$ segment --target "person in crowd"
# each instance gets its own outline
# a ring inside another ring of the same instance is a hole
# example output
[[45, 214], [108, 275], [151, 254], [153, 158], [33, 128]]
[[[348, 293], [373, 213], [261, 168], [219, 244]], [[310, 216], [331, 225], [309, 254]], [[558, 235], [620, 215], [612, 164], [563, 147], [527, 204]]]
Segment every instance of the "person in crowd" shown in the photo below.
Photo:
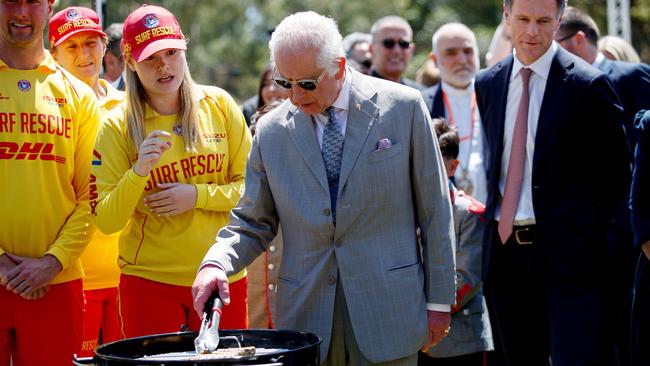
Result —
[[92, 151], [99, 122], [97, 103], [92, 90], [58, 65], [44, 46], [43, 32], [52, 13], [53, 1], [0, 1], [0, 78], [2, 85], [0, 100], [0, 179], [3, 209], [0, 213], [0, 338], [0, 366], [69, 365], [81, 341], [83, 324], [83, 272], [79, 257], [90, 240], [94, 230], [91, 219], [89, 201], [89, 181]]
[[[49, 21], [50, 52], [58, 64], [92, 88], [98, 101], [100, 116], [115, 108], [125, 100], [125, 94], [117, 90], [107, 81], [99, 78], [104, 53], [106, 49], [106, 34], [102, 31], [97, 14], [91, 9], [83, 7], [68, 7], [56, 13]], [[118, 318], [118, 288], [120, 271], [117, 265], [119, 233], [105, 235], [98, 231], [82, 255], [81, 260], [85, 275], [83, 281], [85, 303], [83, 337], [77, 355], [81, 357], [91, 357], [99, 341], [100, 329], [103, 343], [108, 343], [122, 338]]]
[[[482, 247], [483, 237], [487, 224], [483, 218], [485, 206], [462, 190], [458, 190], [450, 179], [449, 183], [456, 239], [456, 304], [452, 307], [451, 326], [450, 334], [425, 354], [419, 354], [418, 366], [436, 365], [485, 366], [486, 352], [494, 349], [488, 312], [482, 289], [481, 273]], [[457, 130], [442, 119], [433, 119], [433, 126], [437, 136], [447, 175], [452, 179], [460, 163], [458, 159], [461, 142]]]
[[[123, 230], [119, 244], [119, 265], [122, 271], [119, 288], [119, 303], [123, 329], [126, 337], [178, 331], [184, 326], [197, 331], [201, 320], [192, 310], [191, 284], [201, 259], [219, 229], [226, 224], [229, 213], [242, 195], [246, 158], [250, 148], [251, 138], [240, 110], [232, 98], [222, 89], [194, 84], [185, 57], [186, 40], [174, 15], [162, 7], [144, 4], [129, 14], [124, 23], [122, 50], [127, 64], [126, 77], [127, 102], [106, 116], [99, 131], [95, 149], [90, 189], [96, 192], [91, 198], [94, 222], [101, 231], [108, 234]], [[246, 287], [246, 271], [242, 269], [230, 277], [232, 303], [224, 307], [220, 328], [247, 328]]]
[[349, 66], [363, 74], [369, 74], [372, 63], [370, 49], [370, 45], [372, 42], [372, 35], [367, 33], [355, 32], [349, 34], [343, 38], [343, 47], [346, 57], [346, 61]]
[[371, 28], [372, 40], [370, 47], [371, 59], [372, 63], [370, 75], [379, 78], [390, 80], [420, 90], [424, 88], [422, 86], [403, 76], [414, 53], [415, 49], [415, 45], [412, 40], [413, 34], [412, 28], [406, 20], [398, 16], [391, 15], [381, 18], [374, 23]]
[[621, 61], [633, 63], [640, 63], [641, 59], [637, 52], [632, 45], [619, 36], [608, 35], [598, 39], [598, 49], [607, 59], [615, 61]]
[[632, 125], [635, 114], [642, 109], [650, 109], [650, 66], [642, 63], [635, 64], [607, 59], [598, 49], [599, 30], [594, 20], [586, 13], [574, 7], [567, 7], [559, 29], [555, 36], [556, 41], [567, 50], [603, 72], [607, 75], [612, 82], [622, 105], [625, 115], [623, 120], [627, 139], [632, 149], [635, 143]]
[[[635, 113], [642, 109], [650, 108], [650, 66], [610, 60], [598, 51], [599, 30], [594, 20], [586, 13], [574, 7], [567, 7], [555, 38], [562, 47], [605, 73], [612, 82], [624, 111], [623, 124], [629, 146], [633, 149], [636, 142], [632, 127]], [[609, 333], [615, 338], [621, 365], [630, 365], [629, 336], [630, 332], [629, 325], [631, 306], [631, 295], [634, 278], [635, 264], [638, 258], [638, 251], [632, 246], [633, 236], [627, 203], [622, 201], [612, 229], [609, 235], [609, 268], [616, 268], [609, 280], [608, 300], [614, 315]]]
[[419, 84], [426, 88], [436, 85], [440, 82], [440, 70], [436, 67], [435, 62], [428, 58], [417, 71], [415, 81]]
[[482, 144], [481, 127], [474, 90], [474, 81], [479, 65], [479, 55], [477, 42], [474, 33], [466, 26], [460, 23], [447, 23], [439, 28], [432, 36], [432, 51], [430, 57], [440, 71], [441, 83], [422, 91], [423, 98], [432, 118], [444, 118], [450, 125], [455, 127], [460, 135], [459, 160], [460, 164], [454, 176], [454, 182], [457, 187], [481, 202], [485, 202], [486, 196], [486, 185]]
[[[301, 12], [286, 17], [277, 27], [269, 43], [272, 62], [278, 68], [274, 81], [289, 91], [289, 100], [263, 117], [259, 122], [247, 166], [245, 195], [232, 212], [231, 223], [219, 232], [216, 243], [205, 256], [193, 286], [195, 310], [200, 313], [208, 296], [217, 289], [226, 304], [229, 300], [228, 275], [240, 271], [264, 251], [282, 226], [283, 252], [278, 285], [276, 327], [283, 329], [299, 329], [322, 336], [321, 359], [326, 365], [416, 365], [418, 348], [426, 349], [441, 340], [448, 332], [450, 306], [455, 300], [453, 230], [447, 179], [425, 106], [418, 91], [395, 83], [363, 75], [347, 67], [341, 43], [342, 39], [334, 20], [312, 12]], [[421, 228], [422, 243], [418, 245], [415, 227]]]
[[277, 86], [273, 81], [274, 68], [269, 64], [261, 73], [257, 96], [246, 101], [241, 107], [243, 113], [246, 120], [247, 125], [251, 125], [251, 116], [258, 110], [264, 106], [274, 101], [282, 100], [286, 99], [288, 95], [287, 91]]
[[[247, 267], [248, 287], [248, 296], [249, 324], [250, 328], [274, 328], [274, 320], [276, 316], [277, 291], [278, 279], [282, 255], [282, 235], [279, 228], [277, 235], [269, 244], [267, 251], [256, 259]], [[254, 137], [259, 120], [266, 114], [279, 106], [284, 101], [278, 100], [274, 100], [259, 109], [251, 118], [250, 131]]]
[[104, 79], [110, 82], [112, 86], [121, 91], [125, 90], [124, 72], [125, 68], [124, 58], [121, 52], [121, 46], [123, 23], [112, 23], [105, 31], [107, 39], [106, 44], [106, 51], [103, 58], [104, 74]]
[[614, 314], [606, 308], [606, 280], [611, 274], [607, 254], [607, 234], [612, 220], [628, 189], [630, 158], [621, 122], [623, 114], [610, 81], [605, 75], [560, 47], [553, 40], [566, 6], [566, 0], [505, 0], [504, 15], [511, 30], [515, 53], [489, 69], [478, 72], [475, 87], [487, 150], [488, 194], [485, 215], [490, 224], [486, 236], [484, 251], [484, 286], [493, 327], [499, 341], [495, 346], [505, 354], [506, 365], [608, 365], [612, 362], [612, 348], [606, 326]]
[[505, 21], [505, 18], [502, 18], [493, 35], [489, 46], [485, 56], [485, 63], [488, 68], [512, 54], [513, 46], [510, 27]]
[[634, 245], [640, 252], [638, 261], [632, 312], [632, 340], [631, 344], [632, 366], [642, 366], [650, 364], [650, 350], [647, 346], [650, 339], [650, 317], [648, 311], [650, 307], [650, 193], [647, 188], [650, 183], [650, 110], [642, 110], [637, 115], [634, 125], [634, 131], [637, 135], [637, 142], [634, 158], [634, 168], [629, 203], [632, 219], [632, 225], [634, 232]]

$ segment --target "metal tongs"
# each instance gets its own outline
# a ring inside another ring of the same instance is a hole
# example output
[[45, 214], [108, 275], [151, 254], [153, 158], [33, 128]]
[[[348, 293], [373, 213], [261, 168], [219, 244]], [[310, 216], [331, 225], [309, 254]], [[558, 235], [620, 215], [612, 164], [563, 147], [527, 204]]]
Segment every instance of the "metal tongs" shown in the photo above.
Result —
[[195, 349], [198, 354], [212, 353], [218, 348], [220, 338], [218, 329], [222, 312], [222, 303], [219, 297], [217, 289], [207, 300], [204, 307], [202, 321], [198, 336], [194, 341]]

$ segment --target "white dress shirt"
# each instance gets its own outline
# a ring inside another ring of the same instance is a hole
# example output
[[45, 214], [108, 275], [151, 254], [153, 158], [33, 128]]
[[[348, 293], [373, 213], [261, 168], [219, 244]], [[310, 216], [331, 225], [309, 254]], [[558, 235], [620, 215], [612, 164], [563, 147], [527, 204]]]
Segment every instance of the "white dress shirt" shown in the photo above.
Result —
[[[350, 70], [346, 68], [344, 83], [342, 88], [337, 98], [332, 105], [334, 110], [336, 119], [339, 125], [341, 134], [345, 136], [349, 106], [351, 79]], [[324, 131], [329, 121], [329, 116], [326, 111], [312, 116], [312, 121], [313, 121], [319, 145], [322, 151], [323, 135]]]
[[[557, 42], [553, 41], [550, 47], [543, 55], [530, 65], [521, 64], [514, 51], [514, 62], [509, 84], [504, 129], [504, 143], [499, 184], [499, 189], [503, 197], [512, 144], [513, 130], [522, 93], [522, 81], [519, 72], [524, 67], [530, 68], [533, 72], [530, 77], [529, 88], [528, 133], [527, 135], [525, 167], [520, 197], [515, 217], [515, 224], [533, 224], [535, 219], [532, 196], [532, 167], [537, 126], [547, 81], [553, 59], [558, 48]], [[497, 220], [500, 219], [500, 203], [496, 215]]]

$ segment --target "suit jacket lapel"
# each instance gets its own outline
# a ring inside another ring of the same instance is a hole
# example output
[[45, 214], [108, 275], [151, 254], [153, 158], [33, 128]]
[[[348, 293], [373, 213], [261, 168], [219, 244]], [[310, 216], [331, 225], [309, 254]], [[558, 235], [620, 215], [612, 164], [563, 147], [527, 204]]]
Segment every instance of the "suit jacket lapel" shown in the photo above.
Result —
[[288, 121], [287, 126], [289, 133], [299, 152], [312, 172], [316, 177], [326, 191], [329, 192], [329, 187], [327, 180], [326, 172], [321, 152], [313, 123], [310, 117], [294, 106], [288, 107], [293, 116]]
[[[489, 90], [493, 95], [490, 102], [492, 106], [490, 116], [486, 116], [486, 121], [494, 121], [496, 125], [492, 126], [486, 126], [486, 135], [488, 135], [488, 139], [494, 147], [494, 150], [490, 152], [492, 162], [491, 166], [497, 171], [501, 166], [503, 146], [505, 119], [507, 100], [511, 73], [513, 66], [514, 60], [511, 55], [508, 61], [495, 65], [492, 71], [495, 75], [492, 79], [492, 85]], [[491, 106], [485, 106], [488, 108]]]
[[442, 85], [443, 84], [439, 83], [435, 93], [433, 96], [433, 104], [431, 109], [432, 113], [431, 114], [432, 118], [440, 118], [442, 117], [447, 118], [445, 111], [445, 107], [443, 97]]
[[569, 96], [566, 95], [566, 83], [574, 66], [574, 62], [562, 48], [558, 48], [557, 52], [553, 59], [548, 78], [540, 111], [535, 139], [535, 150], [533, 160], [533, 176], [535, 173], [535, 168], [540, 160], [545, 156], [550, 142], [556, 141], [555, 135], [559, 130], [559, 123], [564, 120], [560, 117], [564, 114], [564, 108], [566, 107]]
[[358, 74], [353, 72], [352, 77], [352, 83], [350, 93], [349, 107], [343, 155], [339, 183], [339, 192], [342, 191], [372, 128], [379, 110], [378, 106], [369, 99], [375, 95], [374, 90], [363, 82], [363, 78]]

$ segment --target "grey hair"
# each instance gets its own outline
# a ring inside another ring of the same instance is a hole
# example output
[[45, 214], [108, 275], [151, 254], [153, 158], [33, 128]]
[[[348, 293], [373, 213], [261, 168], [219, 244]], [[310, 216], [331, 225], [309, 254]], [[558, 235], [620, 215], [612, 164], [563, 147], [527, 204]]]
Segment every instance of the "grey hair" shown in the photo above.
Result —
[[269, 44], [270, 54], [270, 60], [272, 65], [277, 65], [275, 58], [277, 51], [286, 47], [292, 53], [297, 53], [303, 50], [314, 50], [318, 52], [316, 63], [318, 67], [327, 70], [327, 73], [331, 75], [335, 74], [339, 66], [335, 59], [344, 56], [342, 44], [342, 38], [335, 21], [331, 18], [323, 16], [312, 11], [295, 13], [283, 19], [272, 34]]
[[[558, 13], [557, 12], [558, 18], [563, 14], [563, 12], [567, 5], [567, 0], [556, 0], [556, 2]], [[515, 0], [504, 0], [504, 6], [510, 11], [512, 8], [512, 2]]]
[[347, 57], [349, 57], [349, 54], [356, 44], [363, 43], [372, 43], [372, 38], [371, 34], [358, 32], [354, 32], [347, 35], [343, 38], [342, 45]]
[[437, 44], [439, 39], [442, 34], [451, 32], [456, 31], [465, 31], [472, 35], [470, 39], [474, 50], [475, 63], [476, 67], [480, 67], [480, 58], [477, 40], [475, 35], [473, 31], [468, 27], [465, 24], [455, 22], [447, 23], [438, 28], [434, 33], [432, 37], [432, 53], [439, 57], [439, 52]]
[[407, 30], [409, 41], [412, 39], [413, 33], [412, 29], [410, 25], [404, 18], [394, 15], [390, 15], [381, 18], [376, 21], [372, 26], [370, 32], [373, 38], [373, 42], [377, 41], [376, 36], [380, 29], [387, 27], [402, 28]]

